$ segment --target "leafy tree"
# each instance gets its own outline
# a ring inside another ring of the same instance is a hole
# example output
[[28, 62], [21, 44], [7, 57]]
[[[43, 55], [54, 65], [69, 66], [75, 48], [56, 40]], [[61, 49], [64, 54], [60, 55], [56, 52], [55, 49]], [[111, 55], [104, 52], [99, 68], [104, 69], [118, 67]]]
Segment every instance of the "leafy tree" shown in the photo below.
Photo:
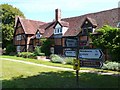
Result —
[[48, 39], [43, 39], [42, 42], [41, 51], [43, 54], [44, 52], [46, 56], [48, 56], [52, 53], [50, 53], [50, 48], [53, 43], [53, 42]]
[[18, 9], [14, 7], [11, 5], [5, 4], [1, 4], [0, 7], [1, 16], [0, 14], [0, 20], [2, 20], [2, 25], [1, 23], [2, 31], [2, 48], [5, 48], [7, 45], [12, 44], [14, 29], [15, 21], [15, 17], [18, 16], [24, 17], [23, 13]]
[[110, 55], [111, 53], [112, 59], [116, 61], [117, 60], [118, 62], [120, 54], [119, 51], [120, 53], [120, 29], [118, 28], [116, 28], [106, 25], [101, 28], [95, 31], [99, 32], [97, 33], [102, 33], [102, 35], [97, 36], [97, 37], [93, 35], [91, 35], [92, 41], [93, 41], [93, 45], [97, 47], [98, 48], [100, 48], [104, 50], [106, 49], [109, 50]]

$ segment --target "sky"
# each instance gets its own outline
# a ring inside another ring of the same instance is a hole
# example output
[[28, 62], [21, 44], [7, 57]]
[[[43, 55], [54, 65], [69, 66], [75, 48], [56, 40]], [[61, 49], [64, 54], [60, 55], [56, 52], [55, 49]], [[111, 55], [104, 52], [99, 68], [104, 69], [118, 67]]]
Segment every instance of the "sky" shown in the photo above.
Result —
[[61, 14], [63, 19], [64, 18], [73, 17], [83, 15], [88, 13], [92, 13], [101, 11], [110, 9], [117, 8], [120, 3], [118, 5], [118, 2], [120, 2], [120, 0], [0, 0], [0, 4], [6, 4], [6, 3], [11, 5], [17, 8], [24, 13], [25, 17], [28, 19], [36, 20], [40, 21], [49, 22], [54, 20], [55, 18], [55, 9], [57, 8], [61, 9]]

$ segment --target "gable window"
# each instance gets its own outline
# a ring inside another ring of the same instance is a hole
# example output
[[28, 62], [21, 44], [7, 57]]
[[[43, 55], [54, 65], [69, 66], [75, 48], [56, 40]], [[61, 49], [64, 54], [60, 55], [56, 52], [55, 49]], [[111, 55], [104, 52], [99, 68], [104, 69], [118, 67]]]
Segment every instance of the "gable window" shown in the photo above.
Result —
[[16, 38], [17, 40], [21, 40], [22, 38], [22, 36], [21, 35], [17, 35]]
[[54, 33], [55, 34], [61, 34], [62, 32], [62, 28], [60, 26], [59, 28], [55, 28]]
[[95, 29], [91, 27], [87, 27], [82, 29], [82, 34], [85, 35], [89, 35], [87, 34], [92, 33], [96, 30]]
[[54, 30], [54, 34], [62, 34], [62, 26], [58, 23], [57, 23]]
[[40, 39], [41, 35], [39, 32], [37, 32], [36, 37], [38, 39]]

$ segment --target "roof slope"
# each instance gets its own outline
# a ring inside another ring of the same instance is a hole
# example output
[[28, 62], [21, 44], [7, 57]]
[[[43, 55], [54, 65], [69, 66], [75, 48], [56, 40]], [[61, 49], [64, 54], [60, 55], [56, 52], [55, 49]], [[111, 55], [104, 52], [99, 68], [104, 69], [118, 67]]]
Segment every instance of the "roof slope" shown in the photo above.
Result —
[[77, 36], [75, 35], [80, 32], [81, 26], [84, 21], [88, 16], [90, 20], [91, 17], [92, 20], [91, 21], [96, 25], [97, 23], [97, 28], [103, 27], [102, 26], [107, 24], [108, 25], [115, 27], [116, 27], [117, 24], [120, 18], [119, 19], [120, 15], [119, 17], [120, 8], [114, 8], [114, 9], [103, 11], [100, 12], [87, 14], [80, 16], [67, 18], [61, 19], [64, 21], [69, 22], [69, 29], [65, 34], [64, 36], [71, 36], [69, 35], [73, 36]]
[[[44, 22], [32, 20], [21, 18], [19, 16], [19, 19], [21, 23], [26, 34], [35, 34], [37, 30], [39, 27], [40, 26], [46, 23]], [[43, 32], [43, 31], [42, 30], [42, 32]]]

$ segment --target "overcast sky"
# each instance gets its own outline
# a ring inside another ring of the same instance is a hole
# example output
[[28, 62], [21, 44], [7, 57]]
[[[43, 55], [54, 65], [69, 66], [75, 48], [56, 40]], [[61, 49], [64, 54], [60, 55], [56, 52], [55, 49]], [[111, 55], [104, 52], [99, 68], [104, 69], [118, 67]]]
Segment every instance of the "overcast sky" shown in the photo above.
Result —
[[118, 3], [120, 0], [0, 0], [0, 4], [8, 3], [9, 4], [14, 6], [15, 7], [16, 7], [21, 10], [24, 14], [26, 18], [35, 20], [44, 21], [46, 22], [53, 21], [53, 20], [55, 17], [55, 13], [54, 13], [56, 8], [60, 8], [61, 10], [62, 18], [72, 17], [77, 16], [84, 15], [84, 14], [96, 12], [110, 9], [115, 8], [119, 7], [118, 6]]

